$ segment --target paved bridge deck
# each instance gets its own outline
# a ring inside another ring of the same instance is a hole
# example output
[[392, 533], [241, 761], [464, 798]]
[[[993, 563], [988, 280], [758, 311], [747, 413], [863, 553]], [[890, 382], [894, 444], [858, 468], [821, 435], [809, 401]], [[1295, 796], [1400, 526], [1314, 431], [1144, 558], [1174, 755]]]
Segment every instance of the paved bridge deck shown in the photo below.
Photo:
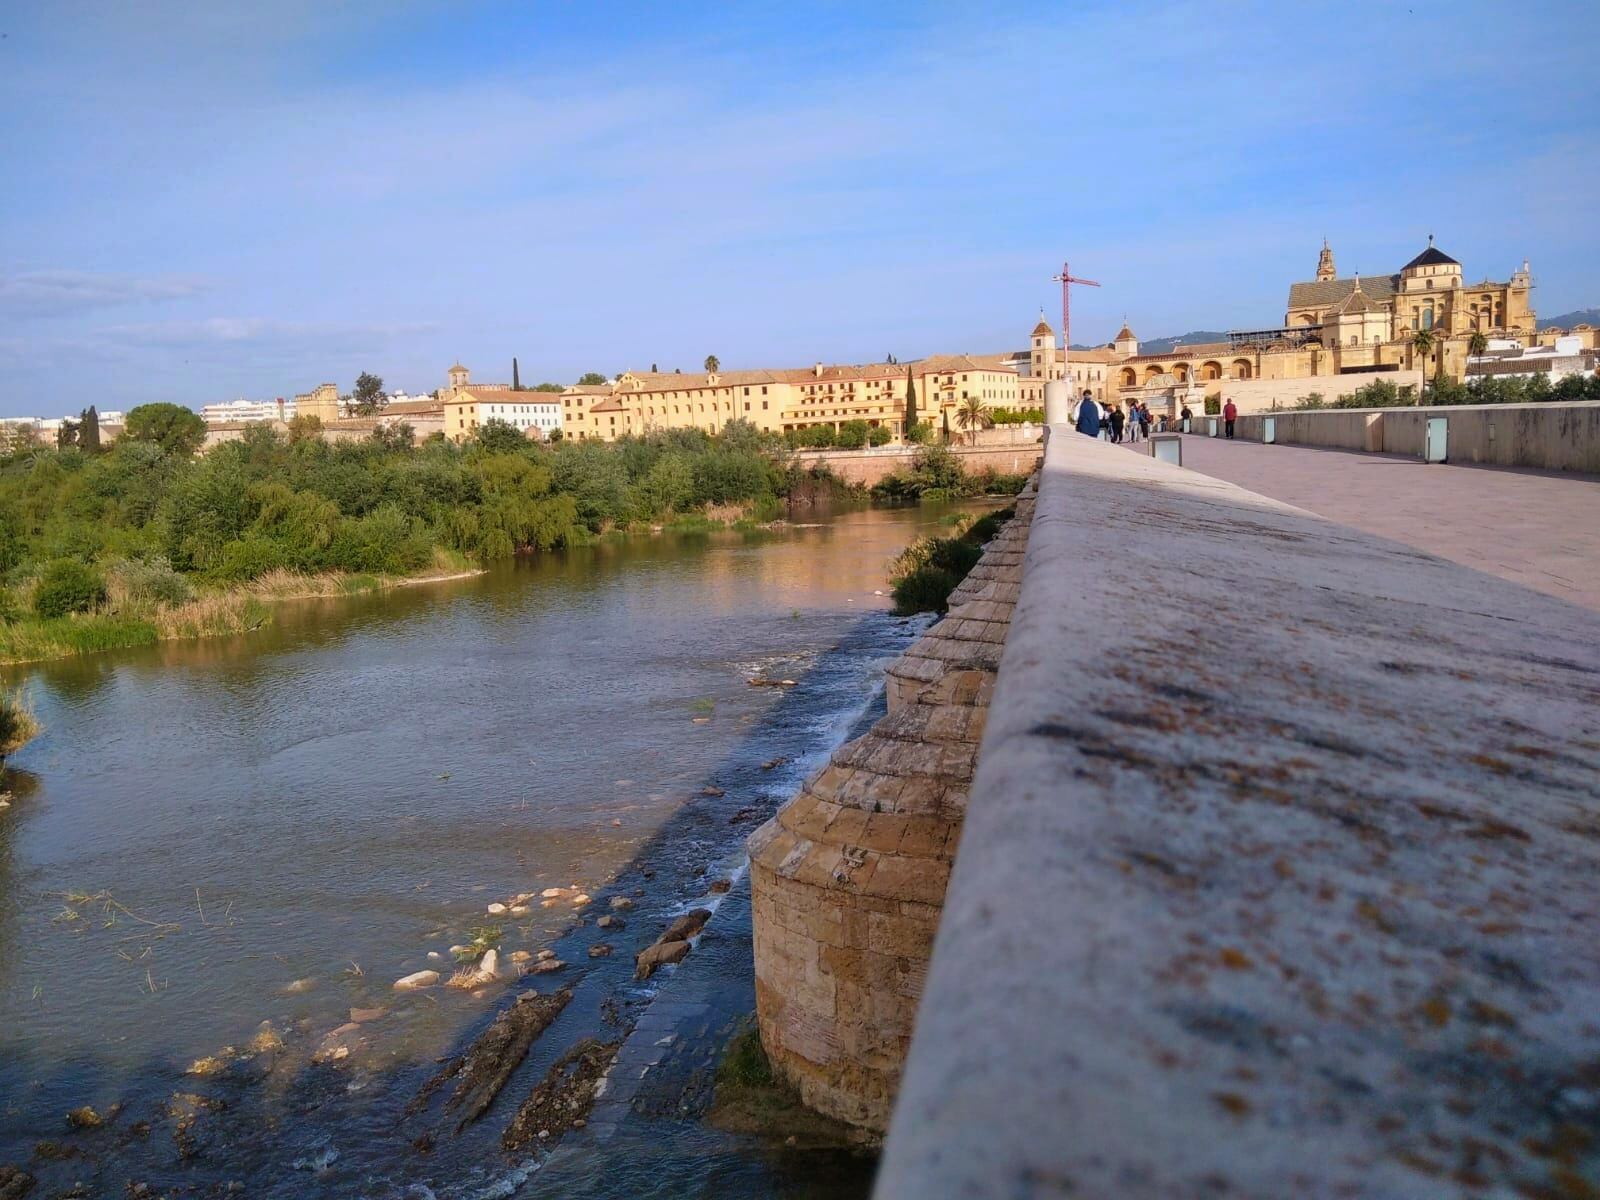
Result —
[[[1587, 607], [1600, 610], [1600, 478], [1570, 473], [1447, 464], [1426, 465], [1414, 458], [1284, 445], [1267, 445], [1190, 435], [1183, 439], [1184, 466], [1367, 532], [1378, 534]], [[1144, 443], [1131, 448], [1144, 454]]]

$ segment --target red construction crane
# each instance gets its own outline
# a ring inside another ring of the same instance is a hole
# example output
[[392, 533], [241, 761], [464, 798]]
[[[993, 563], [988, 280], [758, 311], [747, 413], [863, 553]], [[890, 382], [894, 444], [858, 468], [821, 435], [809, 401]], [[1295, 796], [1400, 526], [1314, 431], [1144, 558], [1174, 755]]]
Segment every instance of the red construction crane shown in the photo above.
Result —
[[1062, 286], [1062, 307], [1063, 321], [1062, 338], [1063, 350], [1062, 365], [1063, 369], [1062, 378], [1071, 386], [1070, 372], [1068, 368], [1068, 362], [1070, 354], [1070, 303], [1069, 290], [1071, 285], [1101, 286], [1098, 282], [1072, 276], [1065, 260], [1061, 273], [1052, 279], [1056, 282], [1060, 282]]

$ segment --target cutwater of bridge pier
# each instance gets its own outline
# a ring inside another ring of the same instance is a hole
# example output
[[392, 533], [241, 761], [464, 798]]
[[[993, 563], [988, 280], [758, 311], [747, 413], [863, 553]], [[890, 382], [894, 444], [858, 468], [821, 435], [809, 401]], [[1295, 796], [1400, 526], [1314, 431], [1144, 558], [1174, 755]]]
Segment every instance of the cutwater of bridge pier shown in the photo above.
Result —
[[890, 671], [890, 716], [845, 749], [751, 842], [757, 988], [761, 1033], [775, 1065], [815, 1107], [887, 1135], [878, 1196], [1567, 1196], [1593, 1194], [1600, 1169], [1600, 800], [1600, 613], [1056, 426], [1036, 486], [971, 582], [943, 620]]

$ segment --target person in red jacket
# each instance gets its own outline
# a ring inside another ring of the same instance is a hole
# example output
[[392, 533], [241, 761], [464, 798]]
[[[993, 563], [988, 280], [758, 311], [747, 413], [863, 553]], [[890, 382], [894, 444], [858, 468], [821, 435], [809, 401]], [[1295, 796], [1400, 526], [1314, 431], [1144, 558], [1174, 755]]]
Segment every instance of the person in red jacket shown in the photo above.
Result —
[[1225, 437], [1231, 439], [1235, 437], [1235, 423], [1238, 413], [1237, 407], [1231, 399], [1224, 405], [1223, 414], [1225, 425]]

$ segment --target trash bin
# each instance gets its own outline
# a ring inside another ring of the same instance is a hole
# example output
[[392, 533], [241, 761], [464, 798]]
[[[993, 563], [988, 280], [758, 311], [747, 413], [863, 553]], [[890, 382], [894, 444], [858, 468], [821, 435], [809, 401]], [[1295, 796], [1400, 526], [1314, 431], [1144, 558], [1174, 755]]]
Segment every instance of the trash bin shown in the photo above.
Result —
[[1157, 460], [1178, 466], [1182, 466], [1182, 441], [1180, 436], [1174, 433], [1159, 433], [1152, 436], [1150, 440], [1150, 455]]

